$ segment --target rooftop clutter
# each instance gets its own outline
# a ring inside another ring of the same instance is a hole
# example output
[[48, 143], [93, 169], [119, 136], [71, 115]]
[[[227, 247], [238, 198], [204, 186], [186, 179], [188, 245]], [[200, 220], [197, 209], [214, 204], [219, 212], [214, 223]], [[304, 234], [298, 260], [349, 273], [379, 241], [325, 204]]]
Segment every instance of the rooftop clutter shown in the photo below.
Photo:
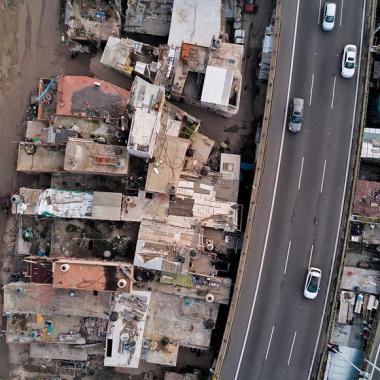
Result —
[[[82, 76], [63, 76], [39, 81], [38, 94], [33, 98], [37, 116], [28, 122], [25, 140], [19, 144], [17, 169], [24, 172], [52, 174], [50, 185], [23, 188], [12, 197], [12, 211], [19, 216], [19, 236], [17, 240], [17, 253], [24, 269], [21, 276], [5, 287], [5, 312], [8, 316], [8, 341], [16, 343], [30, 343], [32, 357], [50, 358], [87, 361], [93, 355], [104, 355], [104, 366], [137, 368], [141, 360], [164, 365], [176, 365], [180, 347], [204, 350], [210, 349], [212, 331], [216, 325], [220, 305], [229, 304], [231, 289], [231, 259], [239, 248], [242, 208], [237, 202], [240, 178], [240, 156], [227, 152], [200, 131], [202, 121], [170, 102], [171, 97], [195, 103], [228, 115], [237, 112], [240, 99], [242, 48], [214, 37], [220, 34], [220, 14], [215, 13], [205, 34], [192, 35], [191, 22], [201, 22], [199, 15], [183, 18], [183, 10], [194, 5], [186, 1], [157, 2], [157, 11], [165, 15], [173, 11], [173, 22], [170, 37], [172, 45], [157, 48], [128, 39], [120, 39], [113, 27], [118, 22], [119, 2], [96, 2], [96, 10], [85, 1], [72, 1], [66, 12], [70, 41], [108, 41], [102, 59], [103, 64], [129, 76], [136, 75], [130, 91], [101, 80]], [[139, 14], [133, 25], [127, 17], [125, 28], [149, 29], [154, 34], [165, 33], [165, 22], [147, 24], [149, 9], [145, 2], [130, 2], [127, 14]], [[220, 7], [220, 0], [211, 3], [195, 2], [197, 12], [204, 12], [211, 6]], [[56, 348], [57, 343], [63, 343], [61, 351]], [[168, 320], [173, 328], [167, 329]]]

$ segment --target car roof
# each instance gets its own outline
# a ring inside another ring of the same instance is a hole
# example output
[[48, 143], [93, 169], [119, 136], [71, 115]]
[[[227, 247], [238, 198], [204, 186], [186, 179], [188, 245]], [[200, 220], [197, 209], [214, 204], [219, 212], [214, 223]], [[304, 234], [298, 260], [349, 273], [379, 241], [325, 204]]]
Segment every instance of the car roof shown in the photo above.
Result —
[[313, 273], [314, 275], [318, 275], [320, 278], [321, 274], [321, 270], [319, 268], [313, 267], [309, 267], [308, 269], [308, 273]]
[[326, 2], [325, 6], [326, 8], [326, 13], [329, 15], [335, 15], [336, 8], [336, 4], [332, 2]]
[[296, 105], [302, 106], [304, 103], [304, 99], [300, 98], [294, 98], [293, 100], [293, 104]]
[[350, 44], [349, 45], [345, 45], [344, 50], [355, 52], [356, 52], [356, 45]]

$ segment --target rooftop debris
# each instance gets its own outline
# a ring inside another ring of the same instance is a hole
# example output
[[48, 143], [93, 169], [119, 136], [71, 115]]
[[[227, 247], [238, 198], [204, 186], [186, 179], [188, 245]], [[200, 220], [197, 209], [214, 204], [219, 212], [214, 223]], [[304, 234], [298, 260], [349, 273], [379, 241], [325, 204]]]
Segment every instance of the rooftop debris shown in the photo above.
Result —
[[145, 34], [164, 37], [168, 36], [169, 32], [174, 0], [128, 0], [128, 5], [126, 13], [125, 32], [132, 33]]
[[95, 43], [107, 40], [109, 36], [119, 37], [121, 21], [121, 0], [115, 0], [107, 1], [99, 0], [71, 0], [66, 2], [65, 19], [65, 23], [67, 26], [67, 35], [69, 39], [79, 42], [91, 42]]
[[162, 50], [159, 69], [154, 83], [165, 87], [167, 97], [197, 105], [228, 117], [237, 113], [239, 109], [242, 79], [243, 46], [226, 42], [221, 39], [215, 37], [205, 46], [189, 43], [185, 41], [178, 47], [167, 47], [166, 52]]
[[[16, 248], [19, 272], [11, 274], [11, 282], [4, 287], [4, 312], [7, 317], [7, 342], [30, 344], [30, 358], [62, 360], [84, 367], [93, 355], [102, 356], [104, 366], [119, 368], [138, 368], [141, 360], [175, 367], [181, 346], [198, 350], [209, 350], [220, 306], [230, 304], [232, 263], [240, 245], [242, 207], [238, 203], [241, 158], [200, 132], [201, 121], [169, 101], [180, 100], [229, 116], [236, 114], [239, 108], [242, 79], [243, 46], [229, 43], [222, 31], [222, 0], [201, 1], [177, 0], [128, 0], [124, 21], [120, 1], [71, 0], [66, 2], [65, 20], [69, 46], [73, 52], [91, 50], [108, 41], [100, 63], [128, 76], [135, 77], [130, 91], [97, 78], [63, 75], [39, 80], [37, 92], [31, 96], [32, 120], [28, 120], [25, 138], [19, 145], [17, 171], [50, 174], [49, 183], [22, 188], [11, 197], [12, 211], [19, 218]], [[121, 19], [127, 32], [169, 37], [168, 45], [153, 46], [128, 38], [120, 38]]]
[[134, 74], [136, 74], [149, 81], [154, 82], [158, 66], [158, 62], [160, 51], [160, 49], [128, 38], [126, 39], [121, 39], [110, 37], [105, 48], [100, 62], [104, 65], [130, 77]]

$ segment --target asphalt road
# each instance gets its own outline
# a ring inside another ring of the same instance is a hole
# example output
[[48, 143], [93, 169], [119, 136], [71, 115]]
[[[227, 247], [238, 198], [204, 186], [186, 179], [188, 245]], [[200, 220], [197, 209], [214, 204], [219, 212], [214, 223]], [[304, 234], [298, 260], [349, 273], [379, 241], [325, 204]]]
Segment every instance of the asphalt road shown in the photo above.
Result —
[[[264, 170], [259, 192], [258, 201], [244, 277], [231, 337], [221, 375], [221, 380], [276, 379], [302, 380], [310, 378], [318, 349], [333, 264], [335, 258], [343, 204], [355, 117], [358, 82], [358, 75], [351, 79], [345, 79], [340, 76], [341, 59], [344, 44], [355, 44], [360, 48], [366, 0], [337, 0], [337, 18], [333, 32], [322, 32], [319, 23], [320, 2], [316, 0], [284, 0], [280, 39], [280, 44]], [[292, 134], [286, 130], [287, 103], [294, 97], [304, 98], [305, 102], [303, 130], [298, 134]], [[302, 294], [308, 265], [322, 268], [321, 288], [318, 298], [312, 301], [305, 299]]]

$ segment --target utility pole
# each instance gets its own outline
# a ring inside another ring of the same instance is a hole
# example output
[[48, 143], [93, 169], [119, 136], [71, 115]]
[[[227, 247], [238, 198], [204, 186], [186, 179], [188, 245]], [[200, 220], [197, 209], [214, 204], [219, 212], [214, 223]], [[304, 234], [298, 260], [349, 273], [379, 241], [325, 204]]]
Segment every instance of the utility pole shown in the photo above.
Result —
[[[358, 371], [360, 376], [361, 376], [361, 379], [369, 379], [370, 375], [368, 372], [363, 371], [348, 359], [341, 353], [337, 350], [335, 349], [334, 345], [330, 344], [328, 344], [328, 349], [332, 351], [337, 354], [345, 361]], [[374, 365], [371, 363], [370, 363], [370, 364]]]

